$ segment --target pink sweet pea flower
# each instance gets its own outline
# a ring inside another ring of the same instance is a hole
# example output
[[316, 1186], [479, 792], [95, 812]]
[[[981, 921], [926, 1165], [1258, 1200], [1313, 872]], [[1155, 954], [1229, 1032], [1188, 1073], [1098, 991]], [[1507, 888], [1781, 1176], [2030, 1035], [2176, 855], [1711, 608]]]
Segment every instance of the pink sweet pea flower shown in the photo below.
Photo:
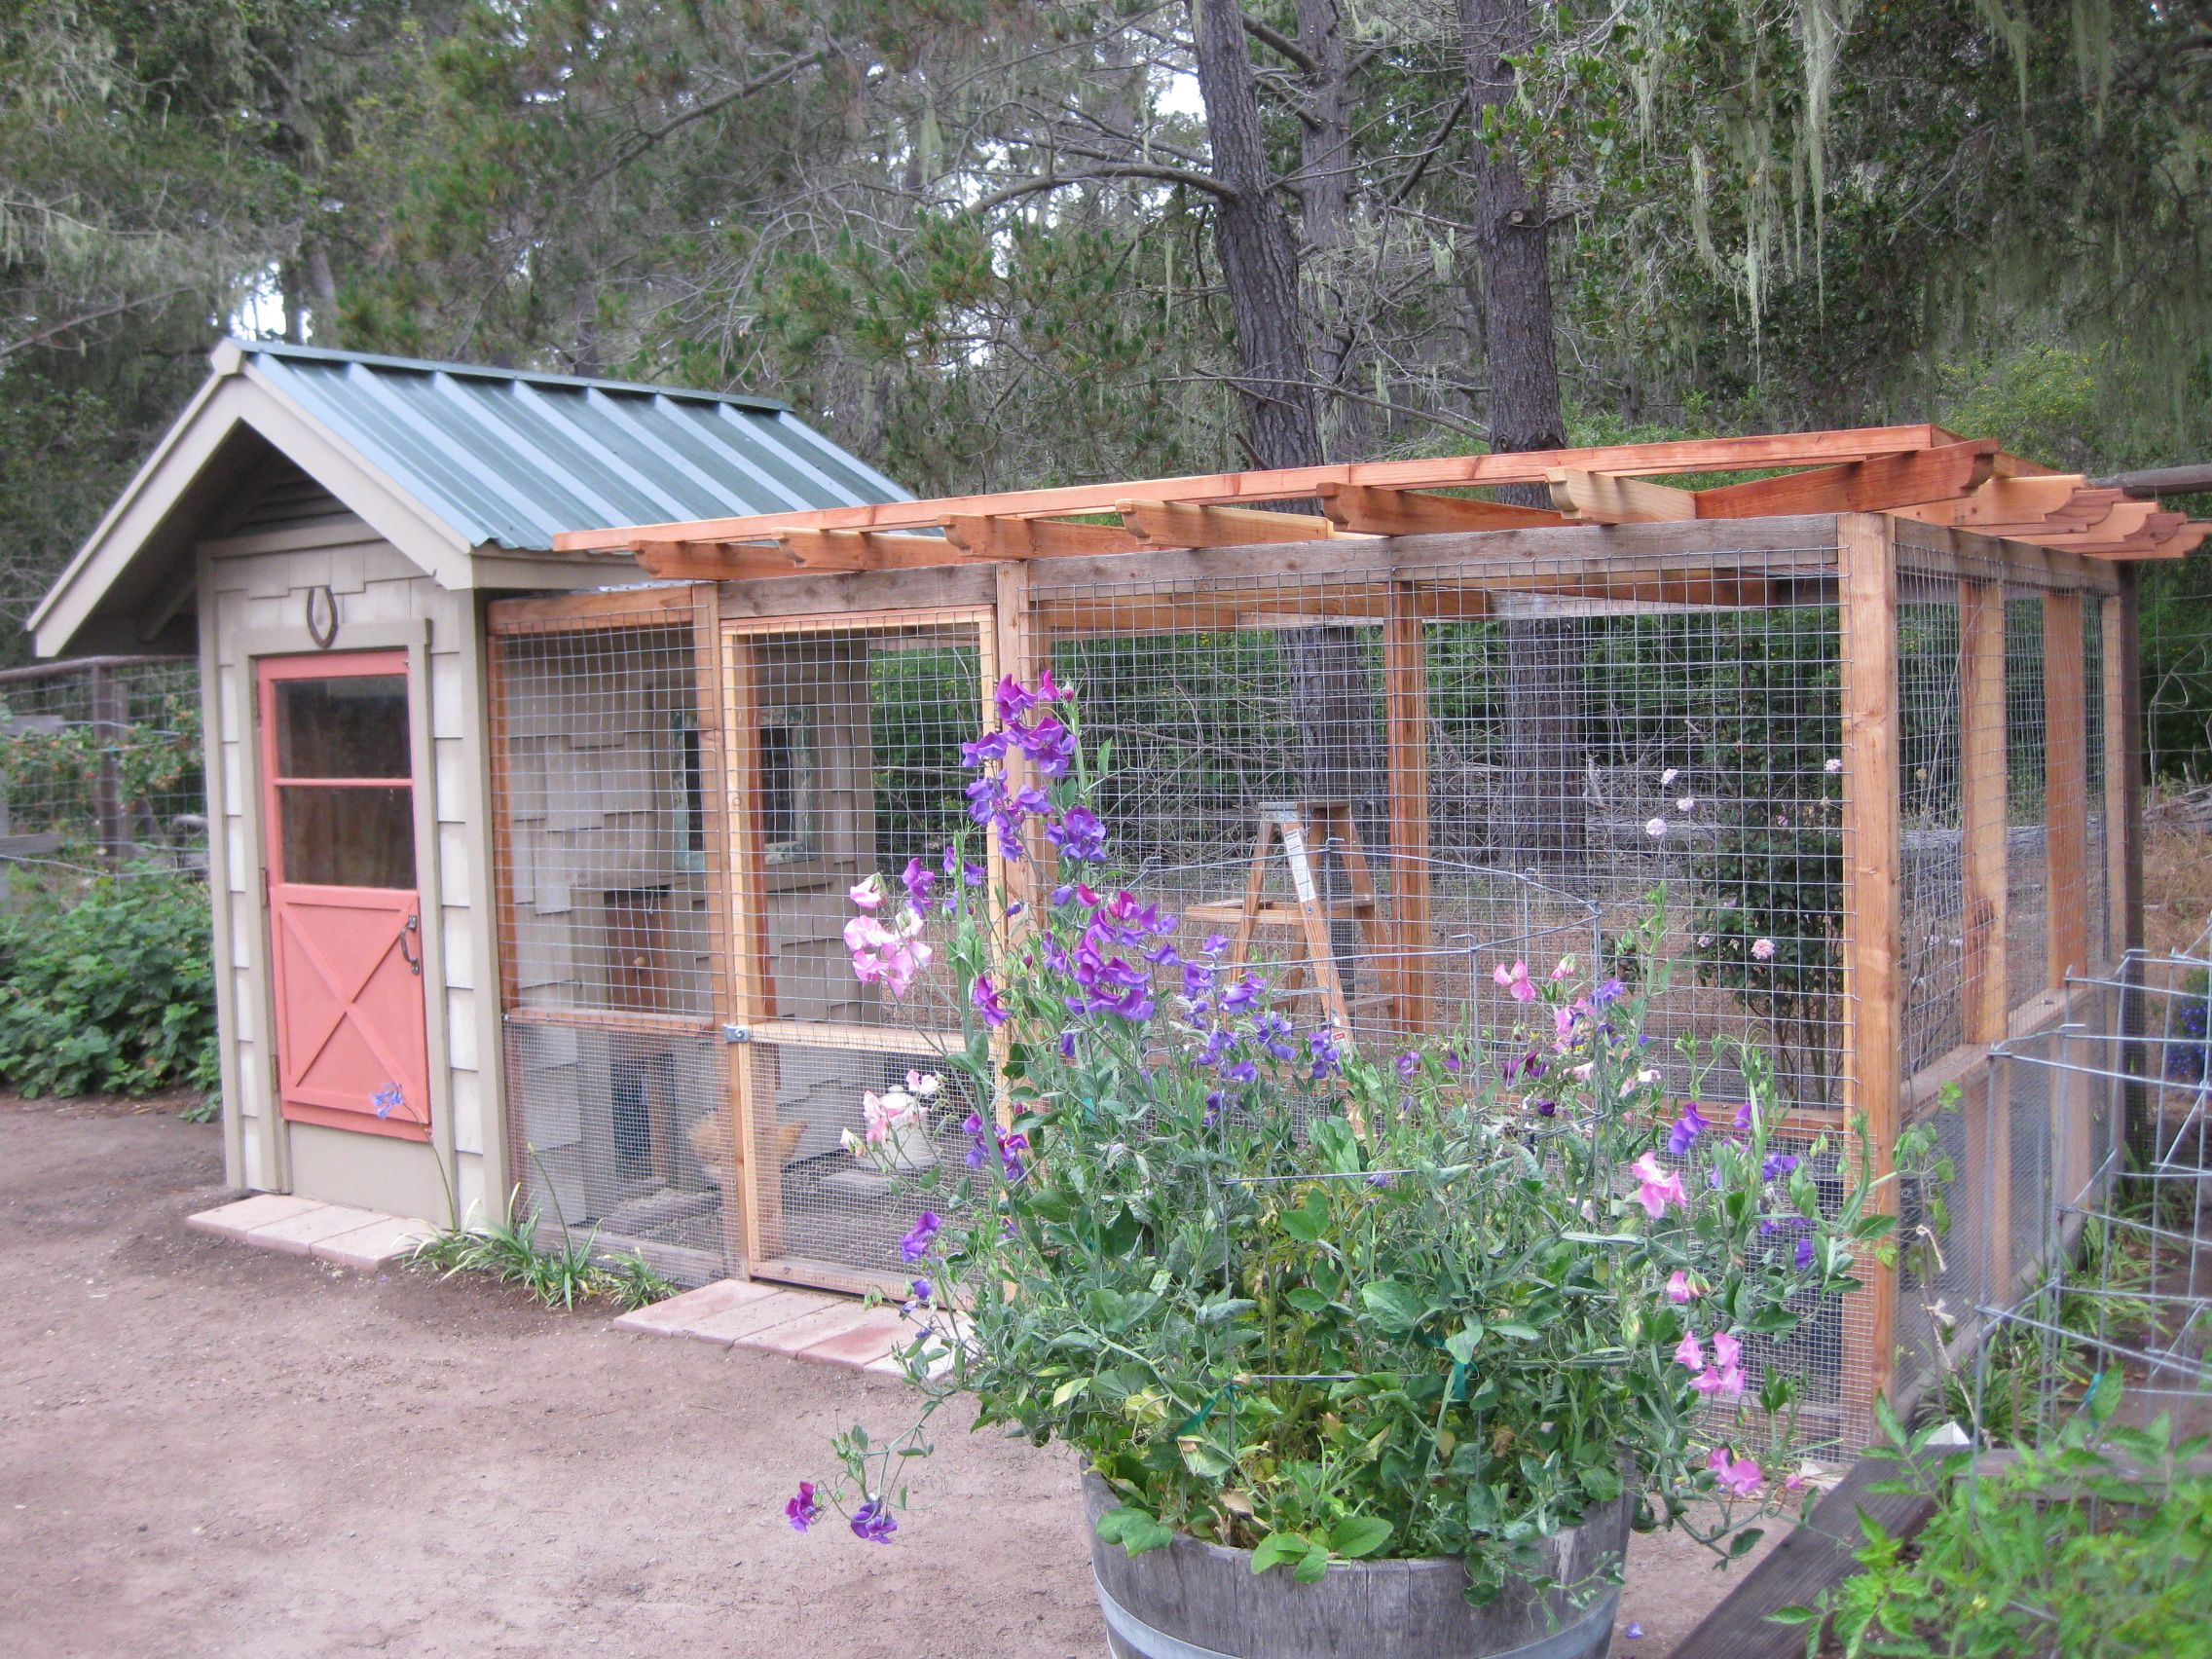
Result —
[[1764, 1473], [1756, 1461], [1750, 1458], [1736, 1458], [1726, 1448], [1715, 1448], [1709, 1456], [1708, 1467], [1716, 1475], [1716, 1483], [1721, 1490], [1735, 1495], [1748, 1497], [1756, 1493], [1764, 1482]]
[[1507, 989], [1515, 1001], [1525, 1003], [1534, 1001], [1539, 993], [1530, 980], [1526, 961], [1516, 961], [1510, 971], [1501, 963], [1493, 969], [1493, 978], [1498, 985]]
[[1776, 947], [1772, 939], [1762, 937], [1753, 940], [1750, 952], [1756, 960], [1769, 961], [1775, 956]]
[[1705, 1368], [1705, 1356], [1697, 1336], [1693, 1331], [1685, 1333], [1673, 1355], [1675, 1361], [1694, 1373]]
[[1714, 1363], [1725, 1370], [1737, 1368], [1741, 1355], [1741, 1346], [1738, 1340], [1728, 1333], [1716, 1331], [1712, 1338]]
[[1632, 1165], [1632, 1171], [1639, 1179], [1638, 1200], [1642, 1203], [1649, 1217], [1656, 1220], [1663, 1215], [1669, 1202], [1685, 1207], [1687, 1197], [1678, 1173], [1664, 1170], [1657, 1164], [1654, 1153], [1647, 1152]]
[[1716, 1370], [1710, 1366], [1692, 1380], [1692, 1386], [1698, 1393], [1709, 1397], [1716, 1395], [1729, 1399], [1740, 1398], [1744, 1390], [1744, 1381], [1740, 1370], [1733, 1366]]
[[1678, 1306], [1687, 1304], [1702, 1294], [1702, 1290], [1684, 1270], [1677, 1269], [1667, 1280], [1666, 1293], [1671, 1301]]
[[885, 891], [879, 874], [871, 874], [849, 888], [847, 898], [859, 908], [871, 912], [878, 908], [884, 901]]

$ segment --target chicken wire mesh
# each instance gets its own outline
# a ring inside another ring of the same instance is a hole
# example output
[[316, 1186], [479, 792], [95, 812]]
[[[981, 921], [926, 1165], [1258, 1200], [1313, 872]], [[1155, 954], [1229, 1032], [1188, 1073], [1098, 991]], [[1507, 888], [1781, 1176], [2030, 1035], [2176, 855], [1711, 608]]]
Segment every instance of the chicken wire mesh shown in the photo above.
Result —
[[90, 658], [0, 672], [0, 862], [27, 880], [43, 871], [62, 880], [91, 871], [205, 870], [206, 828], [199, 680], [190, 658]]
[[[2099, 1391], [2119, 1384], [2121, 1418], [2142, 1426], [2164, 1415], [2177, 1437], [2212, 1430], [2212, 1142], [2208, 1135], [2207, 1014], [2212, 1012], [2212, 963], [2204, 955], [2129, 951], [2114, 972], [2075, 981], [2064, 1022], [1998, 1047], [1991, 1083], [2013, 1102], [2009, 1220], [1978, 1261], [1951, 1263], [1932, 1321], [1947, 1343], [1930, 1355], [1951, 1385], [1952, 1405], [1984, 1445], [2047, 1445], [2067, 1419], [2089, 1409]], [[2005, 1153], [1994, 1145], [1979, 1150], [1989, 1190], [2000, 1190]], [[1971, 1363], [1961, 1360], [1960, 1337], [1980, 1334]]]
[[[1493, 1023], [1491, 969], [1573, 954], [1594, 972], [1625, 972], [1630, 924], [1663, 895], [1671, 985], [1653, 1008], [1654, 1048], [1678, 1092], [1692, 1076], [1676, 1039], [1703, 1045], [1709, 1099], [1740, 1097], [1746, 1084], [1715, 1038], [1747, 1038], [1772, 1054], [1785, 1099], [1832, 1135], [1821, 1173], [1839, 1202], [1854, 1156], [1840, 1128], [1847, 1029], [1843, 642], [1833, 543], [1591, 558], [1517, 550], [1508, 568], [1441, 560], [1374, 578], [1220, 558], [1124, 577], [1093, 561], [1042, 561], [1030, 571], [1029, 650], [1079, 697], [1088, 739], [1111, 753], [1099, 802], [1116, 866], [1194, 935], [1249, 936], [1236, 948], [1363, 1041]], [[853, 885], [934, 856], [964, 823], [961, 745], [985, 725], [999, 621], [983, 609], [731, 622], [716, 636], [666, 596], [624, 617], [495, 629], [511, 1100], [535, 1198], [558, 1214], [718, 1267], [834, 1283], [887, 1272], [922, 1199], [843, 1143], [866, 1127], [865, 1099], [936, 1073], [962, 1013], [942, 959], [919, 966], [903, 995], [856, 978], [844, 938]], [[2073, 751], [2051, 747], [2045, 631], [2052, 595], [1994, 557], [1933, 559], [1900, 539], [1897, 619], [1902, 1075], [1959, 1051], [1977, 994], [2013, 1009], [2049, 983], [2049, 756], [2072, 753], [2083, 841], [2070, 892], [2102, 939], [2102, 704], [2086, 699]], [[1837, 1439], [1865, 1432], [1879, 1323], [1870, 1297], [1821, 1312], [1774, 1360], [1799, 1372]], [[1966, 798], [1978, 766], [1977, 799], [1999, 801], [2000, 936], [1969, 941]], [[985, 1104], [946, 1094], [895, 1152], [905, 1173], [967, 1156], [960, 1121]], [[1995, 593], [1992, 696], [1966, 686], [1962, 580]], [[2100, 607], [2080, 603], [2082, 693], [2101, 684]], [[1975, 1195], [1903, 1193], [1908, 1224], [1935, 1201], [1979, 1218]], [[2025, 1123], [2005, 1144], [2033, 1157], [2037, 1131]], [[1306, 868], [1287, 856], [1283, 825], [1297, 826]], [[1302, 878], [1320, 920], [1295, 918]]]

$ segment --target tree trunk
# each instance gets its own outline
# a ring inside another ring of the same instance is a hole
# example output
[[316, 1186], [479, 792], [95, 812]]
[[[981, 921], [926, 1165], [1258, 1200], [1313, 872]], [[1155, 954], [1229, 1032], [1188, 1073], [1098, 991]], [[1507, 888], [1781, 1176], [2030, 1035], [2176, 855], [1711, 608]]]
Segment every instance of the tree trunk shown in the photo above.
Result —
[[[1560, 449], [1566, 442], [1555, 343], [1547, 229], [1542, 199], [1529, 188], [1511, 153], [1483, 144], [1484, 116], [1513, 97], [1515, 72], [1507, 59], [1531, 44], [1529, 0], [1457, 0], [1476, 142], [1471, 163], [1475, 184], [1474, 247], [1491, 388], [1490, 428], [1493, 451]], [[1578, 726], [1580, 631], [1571, 620], [1523, 616], [1505, 621], [1505, 742], [1497, 852], [1516, 866], [1565, 871], [1587, 847]], [[1498, 498], [1526, 505], [1550, 505], [1543, 486], [1513, 486], [1498, 490]]]
[[1257, 465], [1270, 468], [1317, 464], [1323, 451], [1313, 411], [1295, 238], [1272, 189], [1276, 181], [1268, 163], [1259, 109], [1257, 79], [1247, 51], [1239, 11], [1230, 0], [1193, 0], [1192, 13], [1198, 85], [1207, 119], [1213, 175], [1227, 192], [1216, 200], [1216, 240], [1238, 340], [1241, 371], [1236, 384], [1246, 407], [1248, 442]]
[[[1338, 0], [1296, 0], [1298, 43], [1309, 59], [1300, 112], [1302, 150], [1300, 189], [1304, 237], [1315, 259], [1311, 275], [1315, 367], [1320, 384], [1337, 388], [1352, 371], [1351, 328], [1344, 300], [1341, 256], [1351, 234], [1351, 96]], [[1326, 405], [1325, 449], [1334, 459], [1362, 460], [1369, 441], [1368, 406], [1349, 400], [1337, 399]]]

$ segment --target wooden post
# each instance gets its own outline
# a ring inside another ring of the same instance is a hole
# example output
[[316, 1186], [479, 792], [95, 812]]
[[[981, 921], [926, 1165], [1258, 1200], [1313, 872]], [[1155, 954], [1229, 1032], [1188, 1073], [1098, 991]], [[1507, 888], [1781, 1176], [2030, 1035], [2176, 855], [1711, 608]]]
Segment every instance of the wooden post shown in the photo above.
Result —
[[761, 1025], [773, 1014], [773, 992], [765, 933], [764, 864], [756, 784], [759, 760], [755, 655], [751, 643], [732, 631], [723, 638], [721, 698], [728, 878], [729, 1001], [741, 1039], [730, 1043], [730, 1072], [732, 1165], [729, 1177], [742, 1191], [742, 1242], [749, 1272], [782, 1254], [780, 1161], [774, 1144], [773, 1122], [761, 1123], [760, 1100], [774, 1100], [776, 1057], [760, 1048]]
[[1389, 859], [1392, 876], [1395, 1017], [1399, 1027], [1410, 1035], [1422, 1031], [1428, 1022], [1431, 989], [1427, 968], [1430, 940], [1428, 696], [1424, 634], [1418, 591], [1407, 583], [1392, 581], [1383, 641]]
[[[2008, 902], [2008, 746], [2005, 688], [2005, 592], [2002, 582], [1965, 581], [1959, 583], [1962, 860], [1962, 1031], [1966, 1044], [1986, 1047], [2006, 1037], [2009, 1003], [2007, 976]], [[1963, 1102], [1967, 1152], [1962, 1176], [1968, 1192], [1978, 1190], [1986, 1295], [2007, 1301], [2010, 1283], [2010, 1156], [2009, 1100], [1996, 1062], [1982, 1061], [1979, 1084]]]
[[112, 668], [102, 661], [90, 670], [90, 716], [100, 754], [93, 781], [94, 836], [101, 862], [113, 870], [123, 865], [128, 841], [121, 795], [121, 767], [118, 753], [128, 725], [124, 694]]
[[[725, 1028], [747, 1024], [736, 982], [739, 956], [729, 812], [729, 744], [726, 737], [719, 587], [705, 582], [691, 590], [696, 709], [709, 937], [711, 993], [718, 1041]], [[719, 1174], [723, 1199], [720, 1210], [725, 1271], [735, 1276], [750, 1276], [746, 1144], [739, 1126], [745, 1123], [746, 1045], [724, 1045], [724, 1108], [730, 1126], [726, 1155]]]
[[2143, 944], [2141, 815], [2143, 798], [2141, 684], [2136, 587], [2137, 566], [2120, 565], [2120, 588], [2102, 605], [2102, 642], [2109, 950], [2114, 956]]
[[[1899, 953], [1899, 804], [1898, 705], [1897, 577], [1892, 521], [1882, 515], [1838, 516], [1842, 679], [1844, 913], [1841, 944], [1844, 1014], [1844, 1101], [1847, 1120], [1858, 1124], [1871, 1179], [1882, 1182], [1871, 1207], [1895, 1213], [1893, 1172], [1901, 1085]], [[1858, 1271], [1863, 1287], [1853, 1299], [1864, 1344], [1864, 1371], [1851, 1372], [1852, 1339], [1847, 1325], [1842, 1398], [1854, 1432], [1869, 1423], [1873, 1400], [1889, 1387], [1895, 1363], [1897, 1269], [1869, 1259]]]
[[[2078, 592], [2050, 592], [2044, 596], [2045, 786], [2046, 844], [2047, 985], [2061, 990], [2068, 977], [2088, 972], [2086, 823], [2087, 767], [2083, 599]], [[2088, 1172], [2091, 1145], [2085, 1079], [2062, 1067], [2051, 1077], [2051, 1152], [2057, 1175], [2055, 1193], [2061, 1202], [2076, 1202]], [[2058, 1038], [2055, 1052], [2062, 1063], [2076, 1056], [2067, 1040]]]
[[2087, 775], [2085, 677], [2083, 597], [2079, 592], [2053, 592], [2044, 596], [2045, 774], [2049, 988], [2062, 987], [2068, 975], [2087, 972], [2086, 812]]

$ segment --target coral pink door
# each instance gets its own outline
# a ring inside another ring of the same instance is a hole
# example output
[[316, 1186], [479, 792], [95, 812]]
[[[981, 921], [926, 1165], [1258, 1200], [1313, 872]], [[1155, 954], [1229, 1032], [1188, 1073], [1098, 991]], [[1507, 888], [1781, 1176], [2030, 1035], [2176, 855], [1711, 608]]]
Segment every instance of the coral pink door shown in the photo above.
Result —
[[415, 1139], [429, 1135], [428, 1083], [406, 654], [397, 651], [260, 659], [258, 693], [267, 823], [268, 895], [275, 976], [276, 1040], [281, 1109], [286, 1120]]

